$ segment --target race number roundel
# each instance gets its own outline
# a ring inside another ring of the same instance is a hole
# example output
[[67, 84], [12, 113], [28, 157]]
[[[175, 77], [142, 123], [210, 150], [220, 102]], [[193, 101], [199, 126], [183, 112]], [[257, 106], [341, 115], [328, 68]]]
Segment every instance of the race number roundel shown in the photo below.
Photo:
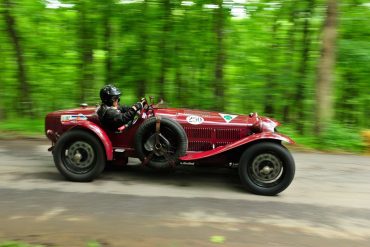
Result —
[[186, 120], [189, 123], [195, 125], [201, 124], [205, 121], [204, 120], [202, 117], [194, 115], [191, 115], [187, 117]]

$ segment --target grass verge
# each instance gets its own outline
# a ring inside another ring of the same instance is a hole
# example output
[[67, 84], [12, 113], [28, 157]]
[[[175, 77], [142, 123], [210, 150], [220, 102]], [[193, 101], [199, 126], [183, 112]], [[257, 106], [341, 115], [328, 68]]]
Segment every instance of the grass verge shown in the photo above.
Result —
[[0, 121], [0, 138], [4, 139], [21, 138], [23, 138], [44, 137], [44, 120], [42, 119], [32, 119], [16, 118], [18, 119], [13, 119], [2, 121]]
[[[6, 241], [4, 242], [0, 242], [0, 247], [46, 247], [43, 245], [39, 245], [29, 244], [21, 242], [15, 241]], [[89, 241], [86, 245], [86, 247], [101, 247], [101, 245], [96, 241]]]

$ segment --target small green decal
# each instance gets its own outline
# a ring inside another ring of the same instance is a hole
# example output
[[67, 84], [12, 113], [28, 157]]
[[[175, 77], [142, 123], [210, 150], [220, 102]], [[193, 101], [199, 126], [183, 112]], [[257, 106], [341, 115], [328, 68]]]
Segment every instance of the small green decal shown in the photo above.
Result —
[[228, 123], [238, 116], [239, 115], [234, 115], [219, 113], [220, 116]]

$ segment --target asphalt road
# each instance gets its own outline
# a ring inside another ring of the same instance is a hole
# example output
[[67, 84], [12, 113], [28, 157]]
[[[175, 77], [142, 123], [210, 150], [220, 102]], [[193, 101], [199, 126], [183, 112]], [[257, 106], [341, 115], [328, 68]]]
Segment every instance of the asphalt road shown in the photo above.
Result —
[[0, 242], [6, 240], [15, 240], [41, 244], [48, 246], [85, 246], [90, 241], [97, 241], [103, 246], [164, 246], [168, 247], [193, 246], [334, 246], [368, 246], [370, 241], [370, 156], [336, 155], [305, 153], [293, 153], [297, 167], [296, 176], [290, 187], [278, 196], [268, 197], [253, 195], [246, 192], [240, 186], [237, 173], [230, 169], [196, 169], [192, 167], [185, 167], [171, 174], [163, 174], [136, 166], [130, 166], [124, 169], [110, 169], [104, 172], [101, 178], [91, 183], [75, 183], [65, 181], [59, 174], [53, 164], [51, 154], [46, 151], [49, 145], [47, 141], [25, 140], [16, 141], [0, 141]]

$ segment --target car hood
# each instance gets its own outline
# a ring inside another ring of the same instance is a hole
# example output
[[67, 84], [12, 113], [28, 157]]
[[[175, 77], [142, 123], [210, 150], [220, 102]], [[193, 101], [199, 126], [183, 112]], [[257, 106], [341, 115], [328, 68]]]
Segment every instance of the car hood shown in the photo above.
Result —
[[158, 115], [168, 117], [176, 120], [182, 124], [191, 125], [206, 125], [210, 126], [215, 125], [224, 125], [228, 127], [240, 127], [245, 126], [252, 127], [254, 126], [260, 128], [266, 124], [274, 128], [280, 124], [274, 119], [258, 116], [256, 113], [247, 115], [239, 114], [232, 114], [221, 112], [208, 111], [187, 109], [177, 108], [164, 108], [162, 109], [155, 109], [155, 114]]

